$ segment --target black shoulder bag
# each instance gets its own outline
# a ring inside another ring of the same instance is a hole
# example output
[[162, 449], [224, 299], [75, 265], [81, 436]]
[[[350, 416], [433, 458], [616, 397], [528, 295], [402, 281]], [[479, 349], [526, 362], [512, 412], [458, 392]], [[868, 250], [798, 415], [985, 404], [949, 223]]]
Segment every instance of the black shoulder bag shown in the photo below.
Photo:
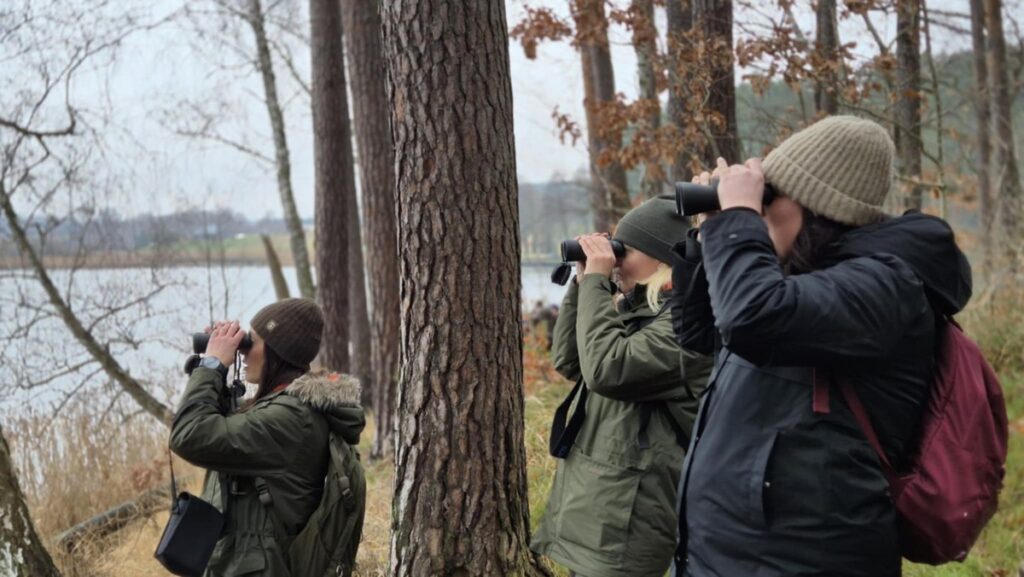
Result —
[[[173, 457], [169, 451], [169, 458], [172, 502], [170, 517], [154, 554], [155, 558], [172, 574], [184, 577], [201, 577], [207, 566], [215, 546], [222, 535], [225, 522], [225, 516], [208, 502], [186, 491], [178, 492], [173, 466]], [[193, 404], [209, 403], [211, 401], [202, 400], [184, 405], [176, 416], [175, 421]], [[224, 480], [221, 476], [221, 494], [225, 512], [227, 501]]]

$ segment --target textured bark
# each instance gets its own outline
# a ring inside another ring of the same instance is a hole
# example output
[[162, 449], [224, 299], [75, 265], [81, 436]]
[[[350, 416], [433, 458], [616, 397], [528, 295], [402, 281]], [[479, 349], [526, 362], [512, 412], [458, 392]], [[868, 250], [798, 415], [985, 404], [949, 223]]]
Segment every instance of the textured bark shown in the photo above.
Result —
[[995, 155], [994, 162], [994, 190], [999, 191], [998, 210], [998, 221], [1001, 226], [1001, 238], [997, 237], [997, 241], [1004, 249], [1010, 270], [1015, 271], [1019, 268], [1017, 261], [1021, 251], [1022, 233], [1022, 190], [1021, 177], [1017, 162], [1012, 120], [1012, 100], [1002, 16], [1002, 4], [1000, 0], [985, 0], [985, 12], [988, 36], [987, 67], [991, 77], [992, 114]]
[[352, 236], [350, 215], [356, 194], [346, 88], [340, 5], [336, 0], [310, 0], [311, 44], [311, 95], [314, 135], [316, 254], [319, 285], [318, 296], [325, 318], [321, 355], [324, 366], [331, 370], [350, 372], [349, 342], [350, 308], [350, 265]]
[[897, 5], [897, 94], [895, 115], [896, 119], [896, 140], [898, 165], [901, 176], [910, 181], [909, 193], [905, 201], [905, 207], [921, 209], [923, 200], [923, 189], [918, 183], [921, 177], [922, 153], [921, 120], [920, 27], [920, 0], [901, 0]]
[[52, 541], [58, 546], [69, 552], [74, 550], [86, 537], [93, 539], [106, 536], [118, 531], [132, 522], [161, 510], [167, 510], [168, 501], [172, 498], [167, 485], [148, 490], [131, 500], [127, 501], [79, 523], [55, 536]]
[[[632, 0], [632, 7], [637, 18], [634, 24], [632, 41], [637, 58], [639, 93], [639, 98], [656, 103], [646, 121], [647, 127], [653, 132], [660, 126], [661, 112], [658, 94], [656, 65], [657, 61], [657, 32], [654, 21], [654, 7], [653, 0]], [[645, 198], [652, 198], [660, 192], [664, 181], [660, 164], [656, 158], [645, 160], [642, 184], [642, 193]]]
[[150, 394], [142, 384], [136, 379], [115, 359], [106, 346], [100, 344], [75, 314], [63, 297], [50, 276], [39, 255], [29, 241], [29, 240], [0, 178], [0, 209], [4, 214], [12, 237], [21, 254], [28, 260], [32, 270], [48, 298], [57, 315], [78, 342], [100, 366], [113, 382], [117, 383], [140, 407], [166, 425], [170, 424], [173, 414], [169, 408]]
[[396, 466], [390, 574], [396, 576], [540, 575], [546, 573], [528, 549], [529, 519], [523, 431], [522, 334], [520, 319], [520, 249], [511, 90], [504, 0], [389, 0], [383, 3], [382, 21], [395, 158], [401, 282], [401, 376], [397, 411]]
[[[831, 63], [839, 59], [838, 45], [839, 46], [837, 23], [837, 9], [836, 0], [818, 0], [816, 12], [816, 21], [817, 27], [815, 42], [816, 50], [819, 56], [823, 61]], [[837, 75], [830, 67], [818, 80], [815, 86], [815, 96], [816, 110], [829, 115], [838, 113], [838, 88]]]
[[378, 458], [393, 452], [394, 408], [398, 374], [399, 342], [400, 338], [396, 195], [394, 184], [394, 157], [386, 95], [386, 72], [380, 37], [381, 31], [380, 8], [377, 2], [366, 3], [342, 2], [342, 14], [356, 138], [358, 153], [363, 205], [364, 236], [367, 253], [367, 270], [372, 310], [370, 329], [372, 409], [375, 417], [376, 432], [371, 452], [371, 458]]
[[617, 161], [602, 163], [598, 160], [608, 147], [621, 148], [621, 142], [609, 142], [598, 134], [600, 119], [596, 113], [601, 104], [615, 100], [615, 81], [607, 34], [607, 20], [604, 8], [604, 0], [576, 0], [573, 12], [578, 31], [583, 30], [582, 38], [579, 46], [584, 83], [586, 117], [589, 154], [591, 159], [592, 195], [596, 231], [611, 231], [620, 218], [631, 209], [626, 173], [621, 163]]
[[282, 109], [277, 93], [276, 83], [271, 54], [265, 30], [265, 19], [260, 0], [249, 0], [247, 20], [254, 33], [257, 52], [256, 64], [262, 79], [264, 90], [264, 99], [270, 121], [275, 150], [275, 160], [277, 171], [278, 188], [282, 203], [284, 219], [289, 232], [291, 248], [296, 269], [300, 294], [304, 297], [312, 299], [315, 295], [315, 288], [310, 267], [310, 263], [303, 226], [296, 207], [291, 181], [291, 167]]
[[273, 245], [269, 236], [265, 234], [260, 235], [265, 251], [268, 265], [271, 275], [277, 300], [282, 300], [290, 297], [290, 293], [277, 252]]
[[737, 126], [735, 91], [735, 71], [733, 49], [733, 0], [694, 0], [692, 5], [693, 9], [693, 25], [701, 31], [706, 42], [715, 47], [705, 63], [710, 77], [709, 92], [705, 108], [709, 113], [714, 112], [722, 119], [721, 123], [709, 122], [708, 130], [714, 142], [703, 151], [704, 166], [713, 167], [717, 157], [721, 156], [731, 163], [742, 162]]
[[347, 195], [347, 213], [349, 221], [349, 273], [348, 277], [349, 305], [347, 319], [349, 323], [350, 361], [350, 373], [358, 378], [361, 384], [361, 402], [363, 406], [370, 406], [372, 391], [372, 374], [368, 294], [367, 296], [363, 237], [354, 177], [354, 160], [352, 156], [351, 131], [350, 125], [349, 136], [349, 161], [352, 167], [353, 176], [351, 194]]
[[[687, 35], [692, 29], [692, 11], [689, 0], [666, 0], [667, 26], [667, 40], [668, 54], [667, 63], [669, 90], [667, 105], [668, 121], [675, 126], [681, 136], [686, 130], [685, 105], [688, 93], [686, 70], [680, 67], [681, 52], [688, 49]], [[674, 157], [670, 172], [671, 180], [676, 181], [689, 181], [692, 175], [689, 164], [689, 152], [681, 147]]]
[[32, 521], [17, 479], [7, 442], [0, 426], [0, 575], [7, 577], [60, 577], [59, 573], [36, 531]]
[[979, 232], [984, 264], [983, 268], [987, 273], [991, 272], [993, 248], [992, 228], [994, 224], [994, 205], [991, 183], [992, 156], [991, 145], [991, 103], [986, 55], [987, 51], [987, 43], [985, 35], [985, 15], [984, 0], [971, 0], [970, 5], [975, 90], [976, 134], [978, 149], [978, 191], [980, 222]]

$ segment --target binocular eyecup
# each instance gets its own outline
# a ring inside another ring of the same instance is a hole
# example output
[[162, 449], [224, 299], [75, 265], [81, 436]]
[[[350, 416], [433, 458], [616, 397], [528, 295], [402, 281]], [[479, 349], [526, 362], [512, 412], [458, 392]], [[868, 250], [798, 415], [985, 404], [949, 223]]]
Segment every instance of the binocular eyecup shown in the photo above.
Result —
[[[720, 203], [717, 189], [719, 180], [713, 179], [710, 185], [705, 185], [687, 182], [675, 182], [675, 193], [677, 213], [681, 216], [692, 216], [703, 213], [720, 210]], [[777, 196], [771, 184], [765, 184], [764, 190], [763, 203], [767, 207]]]
[[[562, 261], [566, 263], [573, 262], [582, 262], [586, 260], [586, 255], [578, 241], [574, 240], [566, 240], [561, 243], [561, 253]], [[625, 247], [620, 241], [609, 239], [613, 252], [618, 260], [625, 256]]]
[[[211, 335], [206, 333], [193, 333], [192, 338], [193, 350], [194, 354], [199, 355], [205, 353], [209, 343]], [[253, 343], [252, 338], [250, 333], [246, 331], [239, 345], [239, 351], [247, 351], [252, 347]]]

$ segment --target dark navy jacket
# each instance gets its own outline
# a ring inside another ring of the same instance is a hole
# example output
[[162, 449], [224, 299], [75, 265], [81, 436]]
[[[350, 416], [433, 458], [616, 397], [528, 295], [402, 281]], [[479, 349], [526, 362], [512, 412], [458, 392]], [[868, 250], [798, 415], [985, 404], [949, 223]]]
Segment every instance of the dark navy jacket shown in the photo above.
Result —
[[702, 403], [680, 484], [680, 539], [676, 557], [676, 577], [816, 576], [885, 577], [900, 575], [900, 558], [894, 511], [879, 461], [837, 391], [831, 395], [831, 412], [817, 415], [812, 409], [813, 370], [842, 375], [856, 388], [891, 460], [899, 467], [914, 446], [933, 371], [936, 322], [962, 309], [971, 293], [970, 268], [945, 221], [917, 213], [848, 231], [828, 252], [827, 266], [808, 274], [785, 276], [762, 218], [752, 210], [727, 210], [703, 224], [703, 255], [691, 238], [689, 254], [682, 242], [675, 249], [673, 311], [676, 334], [683, 346], [705, 353], [717, 347], [716, 368]]

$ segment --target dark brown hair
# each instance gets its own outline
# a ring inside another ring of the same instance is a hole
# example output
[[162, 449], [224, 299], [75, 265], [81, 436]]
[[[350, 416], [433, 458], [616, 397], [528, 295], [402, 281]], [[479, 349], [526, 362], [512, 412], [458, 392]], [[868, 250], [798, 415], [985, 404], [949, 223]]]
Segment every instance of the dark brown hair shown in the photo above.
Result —
[[817, 214], [802, 206], [803, 216], [802, 226], [794, 241], [791, 253], [784, 267], [786, 273], [791, 275], [808, 273], [823, 268], [826, 258], [836, 247], [837, 241], [845, 234], [855, 227], [838, 222]]
[[275, 351], [264, 342], [264, 358], [262, 372], [255, 396], [247, 402], [243, 410], [248, 408], [256, 401], [272, 392], [274, 388], [282, 384], [290, 383], [305, 373], [306, 371], [287, 362]]

